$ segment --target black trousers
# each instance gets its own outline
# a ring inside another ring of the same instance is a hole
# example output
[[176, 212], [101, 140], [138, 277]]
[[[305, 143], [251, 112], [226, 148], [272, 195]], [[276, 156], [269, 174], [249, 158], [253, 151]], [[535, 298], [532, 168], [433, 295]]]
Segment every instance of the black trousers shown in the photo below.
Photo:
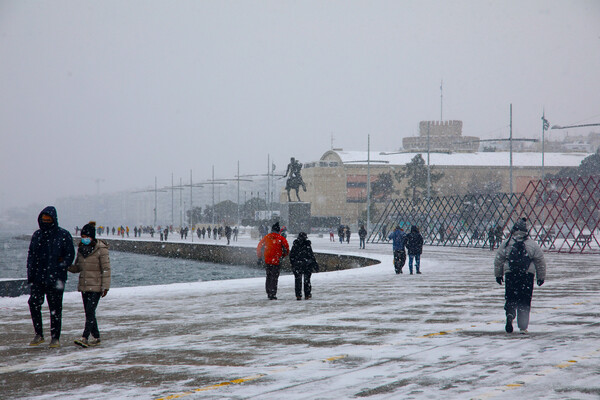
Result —
[[295, 291], [296, 297], [302, 297], [302, 287], [303, 285], [305, 297], [307, 298], [311, 297], [311, 290], [312, 288], [310, 278], [311, 280], [311, 273], [294, 272], [295, 282]]
[[96, 318], [96, 310], [101, 296], [101, 292], [82, 292], [82, 297], [86, 319], [83, 334], [82, 336], [87, 339], [90, 334], [95, 338], [99, 338], [100, 335]]
[[400, 273], [406, 261], [406, 254], [405, 250], [394, 250], [393, 255], [394, 253], [394, 266], [396, 273]]
[[534, 281], [534, 274], [529, 273], [521, 274], [507, 273], [505, 276], [505, 307], [506, 315], [512, 315], [513, 317], [517, 317], [517, 322], [519, 329], [527, 329], [529, 323], [529, 319]]
[[50, 312], [51, 330], [51, 335], [52, 339], [60, 339], [62, 320], [62, 305], [64, 290], [46, 286], [44, 285], [33, 284], [31, 287], [31, 294], [28, 302], [31, 316], [34, 328], [36, 334], [43, 337], [43, 327], [41, 310], [45, 297], [47, 300]]
[[278, 280], [280, 273], [280, 265], [275, 265], [266, 264], [266, 292], [269, 297], [276, 295], [277, 291], [278, 284]]

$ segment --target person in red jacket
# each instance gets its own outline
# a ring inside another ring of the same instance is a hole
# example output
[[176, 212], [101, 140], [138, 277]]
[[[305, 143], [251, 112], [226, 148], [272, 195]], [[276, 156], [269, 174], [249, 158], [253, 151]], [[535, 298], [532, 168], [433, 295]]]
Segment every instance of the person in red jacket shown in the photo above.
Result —
[[286, 239], [279, 234], [280, 230], [279, 223], [275, 223], [272, 227], [271, 233], [268, 234], [262, 238], [258, 244], [257, 249], [258, 265], [264, 263], [266, 270], [266, 289], [267, 295], [270, 300], [276, 300], [277, 287], [280, 270], [280, 263], [283, 258], [289, 254], [289, 245]]

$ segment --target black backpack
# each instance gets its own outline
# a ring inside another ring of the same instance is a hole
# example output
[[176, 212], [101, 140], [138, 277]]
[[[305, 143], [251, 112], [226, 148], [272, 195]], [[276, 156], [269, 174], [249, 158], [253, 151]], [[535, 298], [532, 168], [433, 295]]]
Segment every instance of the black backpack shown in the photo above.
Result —
[[509, 267], [511, 272], [519, 274], [525, 274], [528, 270], [531, 263], [531, 258], [528, 256], [524, 241], [515, 241], [511, 249], [508, 257]]

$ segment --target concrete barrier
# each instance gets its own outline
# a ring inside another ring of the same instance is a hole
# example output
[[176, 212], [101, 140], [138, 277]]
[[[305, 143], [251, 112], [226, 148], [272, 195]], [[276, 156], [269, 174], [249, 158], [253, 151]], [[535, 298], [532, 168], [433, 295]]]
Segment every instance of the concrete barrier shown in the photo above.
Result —
[[[108, 243], [111, 250], [173, 258], [190, 259], [221, 264], [256, 266], [256, 250], [251, 247], [243, 247], [228, 245], [213, 245], [170, 242], [138, 241], [103, 239]], [[378, 264], [378, 260], [364, 257], [345, 255], [340, 255], [314, 252], [321, 271], [333, 271], [361, 267]], [[291, 270], [288, 256], [282, 261], [282, 270]]]
[[4, 279], [0, 279], [0, 297], [17, 297], [25, 294], [29, 294], [30, 292], [29, 286], [26, 279], [13, 279], [8, 278]]

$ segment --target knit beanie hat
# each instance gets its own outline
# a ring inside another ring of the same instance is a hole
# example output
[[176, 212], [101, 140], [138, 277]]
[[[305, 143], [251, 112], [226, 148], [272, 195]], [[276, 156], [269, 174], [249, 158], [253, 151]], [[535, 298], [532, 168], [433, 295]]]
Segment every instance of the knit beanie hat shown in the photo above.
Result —
[[516, 221], [511, 231], [514, 232], [518, 231], [527, 232], [527, 219], [525, 218], [520, 218], [520, 219]]
[[272, 225], [272, 231], [278, 233], [280, 232], [280, 227], [279, 222], [276, 222], [276, 223]]
[[92, 225], [88, 223], [89, 224], [84, 225], [82, 229], [81, 228], [81, 233], [82, 237], [84, 235], [89, 237], [93, 239], [95, 239], [96, 233], [95, 227]]

